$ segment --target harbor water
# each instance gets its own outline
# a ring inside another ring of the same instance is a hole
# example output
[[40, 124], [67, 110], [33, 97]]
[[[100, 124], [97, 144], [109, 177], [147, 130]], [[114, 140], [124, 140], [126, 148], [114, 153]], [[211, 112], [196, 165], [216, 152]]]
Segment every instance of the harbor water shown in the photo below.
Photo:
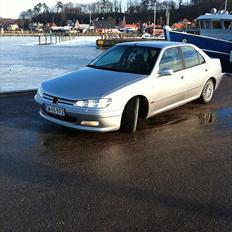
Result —
[[0, 37], [0, 92], [18, 91], [38, 88], [41, 82], [50, 78], [56, 77], [65, 73], [79, 69], [87, 64], [98, 55], [104, 51], [96, 47], [96, 41], [99, 37], [77, 37], [73, 40], [65, 41], [57, 44], [42, 46], [38, 46], [38, 37]]

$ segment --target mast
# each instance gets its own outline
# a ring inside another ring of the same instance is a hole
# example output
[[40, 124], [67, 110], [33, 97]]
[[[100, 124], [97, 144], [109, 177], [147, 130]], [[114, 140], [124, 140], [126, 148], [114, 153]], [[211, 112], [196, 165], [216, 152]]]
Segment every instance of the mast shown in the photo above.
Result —
[[153, 31], [153, 35], [155, 35], [155, 31], [156, 27], [155, 29], [156, 17], [156, 2], [155, 0], [154, 7], [154, 24]]
[[226, 12], [227, 8], [227, 0], [225, 2], [225, 7], [224, 9]]

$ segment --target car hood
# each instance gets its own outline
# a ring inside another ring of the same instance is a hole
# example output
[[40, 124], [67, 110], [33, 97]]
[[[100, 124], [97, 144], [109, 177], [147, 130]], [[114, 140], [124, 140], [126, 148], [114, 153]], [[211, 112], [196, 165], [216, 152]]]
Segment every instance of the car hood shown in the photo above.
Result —
[[84, 68], [77, 71], [66, 74], [53, 79], [51, 79], [42, 83], [42, 87], [45, 93], [62, 98], [73, 100], [95, 98], [102, 97], [119, 88], [127, 85], [146, 77], [146, 75], [128, 73], [103, 70], [87, 67]]

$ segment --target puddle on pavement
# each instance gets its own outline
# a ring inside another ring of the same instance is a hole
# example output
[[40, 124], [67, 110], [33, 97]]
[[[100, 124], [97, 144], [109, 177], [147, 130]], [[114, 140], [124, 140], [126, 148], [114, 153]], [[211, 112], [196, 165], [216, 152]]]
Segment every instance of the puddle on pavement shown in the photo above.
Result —
[[204, 113], [198, 114], [199, 122], [200, 125], [205, 125], [210, 124], [216, 122], [216, 120], [215, 113], [210, 112], [206, 112]]
[[222, 124], [228, 127], [232, 127], [232, 107], [228, 107], [230, 108], [224, 108], [216, 111], [215, 113], [217, 121]]
[[199, 114], [198, 114], [200, 125], [205, 125], [213, 123], [216, 123], [225, 125], [232, 126], [232, 107], [230, 108], [225, 108], [217, 110], [214, 112], [207, 112]]
[[159, 128], [166, 125], [175, 124], [188, 120], [187, 119], [185, 116], [169, 115], [158, 115], [156, 116], [155, 116], [146, 120], [143, 120], [143, 119], [138, 122], [138, 129], [140, 130], [150, 128]]
[[222, 124], [226, 126], [232, 127], [232, 107], [228, 108], [224, 108], [213, 112], [206, 111], [208, 112], [202, 112], [194, 114], [179, 114], [181, 115], [173, 114], [165, 114], [158, 115], [146, 120], [141, 120], [138, 125], [140, 130], [151, 128], [163, 128], [164, 126], [176, 124], [184, 122], [190, 121], [194, 124], [201, 125], [205, 125], [217, 123], [218, 124]]

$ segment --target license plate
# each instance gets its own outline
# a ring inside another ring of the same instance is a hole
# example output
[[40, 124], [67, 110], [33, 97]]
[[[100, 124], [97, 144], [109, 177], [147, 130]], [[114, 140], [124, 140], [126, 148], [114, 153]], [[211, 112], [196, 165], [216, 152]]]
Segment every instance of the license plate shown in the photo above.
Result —
[[47, 105], [45, 105], [45, 109], [47, 113], [48, 112], [56, 115], [62, 116], [65, 116], [65, 110], [61, 108], [56, 107]]

